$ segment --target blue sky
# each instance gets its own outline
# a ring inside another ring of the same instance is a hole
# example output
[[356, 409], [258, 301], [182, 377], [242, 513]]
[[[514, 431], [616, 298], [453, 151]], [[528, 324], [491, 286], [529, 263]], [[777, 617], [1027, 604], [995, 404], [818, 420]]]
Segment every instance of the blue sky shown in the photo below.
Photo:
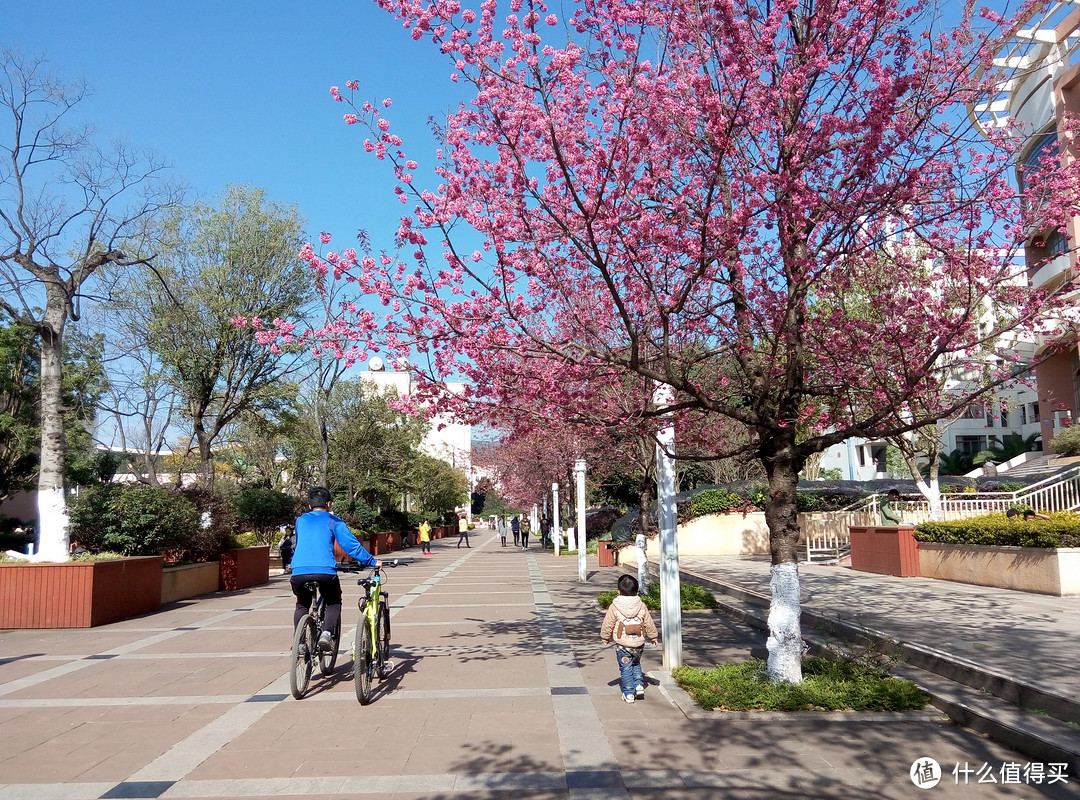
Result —
[[366, 131], [341, 121], [347, 107], [332, 100], [328, 88], [354, 78], [360, 81], [360, 99], [394, 98], [394, 106], [384, 113], [422, 168], [435, 146], [426, 132], [428, 116], [442, 117], [453, 97], [452, 68], [429, 42], [415, 42], [393, 17], [369, 0], [107, 0], [101, 2], [42, 0], [0, 0], [0, 44], [47, 56], [52, 72], [67, 80], [87, 80], [94, 92], [81, 111], [104, 138], [118, 136], [165, 157], [197, 196], [210, 200], [230, 183], [246, 183], [266, 189], [271, 200], [297, 205], [313, 238], [323, 229], [335, 233], [334, 245], [344, 248], [360, 227], [370, 231], [373, 248], [391, 247], [396, 221], [407, 209], [394, 197], [391, 171], [360, 147]]

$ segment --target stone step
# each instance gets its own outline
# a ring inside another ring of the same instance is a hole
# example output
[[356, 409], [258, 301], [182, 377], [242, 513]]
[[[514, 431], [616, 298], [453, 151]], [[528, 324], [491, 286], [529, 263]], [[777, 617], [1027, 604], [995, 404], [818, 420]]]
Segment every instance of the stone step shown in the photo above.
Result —
[[[883, 651], [895, 650], [901, 660], [893, 670], [894, 674], [912, 681], [930, 695], [932, 704], [957, 724], [980, 732], [1032, 758], [1048, 763], [1067, 763], [1070, 776], [1080, 774], [1080, 703], [1044, 687], [1037, 687], [990, 671], [962, 658], [897, 640], [886, 635], [841, 620], [833, 619], [803, 608], [803, 637], [812, 652], [836, 652], [835, 641], [839, 638], [856, 644], [870, 642]], [[685, 580], [703, 585], [716, 593], [721, 613], [766, 632], [769, 597], [741, 587], [685, 571], [681, 572]]]

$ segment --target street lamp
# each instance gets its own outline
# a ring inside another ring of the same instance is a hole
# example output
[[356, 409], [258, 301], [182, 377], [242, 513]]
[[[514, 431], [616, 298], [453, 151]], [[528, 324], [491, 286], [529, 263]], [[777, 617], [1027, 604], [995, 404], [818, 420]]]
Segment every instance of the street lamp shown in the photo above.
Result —
[[577, 540], [579, 581], [586, 582], [586, 532], [585, 509], [585, 483], [586, 463], [583, 458], [578, 458], [575, 462], [574, 466], [577, 488]]
[[559, 485], [556, 481], [552, 483], [553, 505], [553, 520], [552, 531], [554, 543], [554, 554], [558, 557], [561, 543], [561, 526], [559, 512], [560, 512], [559, 493]]
[[[674, 459], [668, 454], [674, 450], [674, 429], [668, 414], [664, 414], [664, 425], [657, 433], [657, 459], [658, 519], [660, 546], [661, 619], [663, 635], [663, 665], [665, 669], [671, 670], [681, 666], [681, 600], [679, 567], [676, 532], [675, 473]], [[654, 402], [659, 407], [669, 406], [673, 397], [671, 386], [657, 383], [654, 392]]]

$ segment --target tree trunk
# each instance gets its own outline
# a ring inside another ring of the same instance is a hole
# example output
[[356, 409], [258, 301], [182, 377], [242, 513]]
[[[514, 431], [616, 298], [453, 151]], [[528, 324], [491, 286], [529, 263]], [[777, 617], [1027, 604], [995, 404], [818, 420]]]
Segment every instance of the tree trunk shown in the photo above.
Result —
[[[64, 325], [63, 314], [47, 310], [46, 318], [39, 330], [41, 341], [41, 369], [40, 392], [41, 438], [40, 466], [38, 480], [38, 519], [39, 545], [34, 560], [63, 562], [68, 560], [69, 550], [68, 516], [64, 496], [64, 448], [62, 381], [62, 348]], [[55, 305], [50, 297], [48, 305]]]
[[193, 414], [193, 426], [199, 453], [200, 467], [202, 473], [198, 483], [203, 487], [212, 489], [214, 482], [214, 468], [210, 437], [204, 426], [203, 418], [201, 414]]
[[765, 508], [765, 514], [770, 534], [771, 566], [771, 600], [768, 621], [768, 671], [772, 681], [798, 683], [802, 681], [801, 662], [803, 650], [801, 631], [801, 600], [797, 561], [799, 532], [796, 501], [796, 491], [800, 464], [796, 455], [793, 428], [786, 428], [762, 438], [762, 458], [768, 477], [769, 496]]

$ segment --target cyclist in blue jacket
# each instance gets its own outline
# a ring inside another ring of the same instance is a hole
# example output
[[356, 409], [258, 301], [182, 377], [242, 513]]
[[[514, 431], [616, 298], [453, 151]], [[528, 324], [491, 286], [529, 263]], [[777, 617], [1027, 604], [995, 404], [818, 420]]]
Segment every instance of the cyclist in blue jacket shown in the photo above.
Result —
[[337, 562], [333, 548], [335, 540], [343, 550], [365, 567], [381, 566], [381, 562], [366, 550], [343, 521], [329, 511], [331, 499], [330, 493], [325, 487], [313, 487], [307, 492], [310, 511], [300, 516], [295, 523], [296, 542], [292, 562], [291, 588], [298, 601], [294, 611], [294, 630], [303, 616], [309, 611], [313, 598], [305, 583], [315, 581], [326, 602], [324, 627], [318, 645], [321, 650], [331, 650], [336, 646], [331, 633], [337, 629], [341, 615], [342, 591], [336, 568]]

